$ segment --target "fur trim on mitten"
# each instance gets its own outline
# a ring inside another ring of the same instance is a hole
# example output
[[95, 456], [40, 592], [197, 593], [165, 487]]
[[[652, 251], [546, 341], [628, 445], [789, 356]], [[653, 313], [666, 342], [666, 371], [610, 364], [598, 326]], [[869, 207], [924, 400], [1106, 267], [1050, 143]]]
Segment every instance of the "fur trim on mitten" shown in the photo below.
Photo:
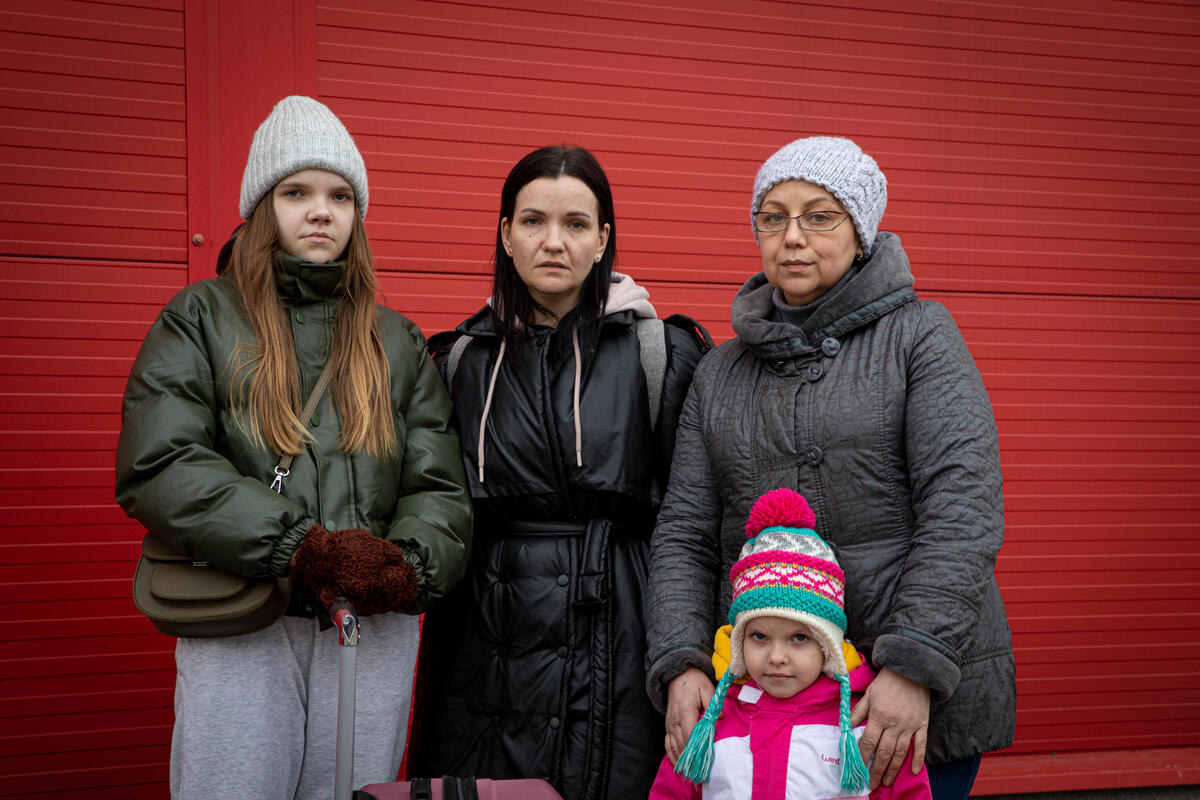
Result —
[[294, 554], [292, 573], [294, 577], [313, 589], [321, 603], [328, 609], [339, 596], [345, 596], [362, 616], [405, 609], [416, 599], [417, 580], [414, 568], [406, 561], [404, 551], [397, 545], [366, 530], [356, 529], [329, 531], [316, 523], [309, 530]]

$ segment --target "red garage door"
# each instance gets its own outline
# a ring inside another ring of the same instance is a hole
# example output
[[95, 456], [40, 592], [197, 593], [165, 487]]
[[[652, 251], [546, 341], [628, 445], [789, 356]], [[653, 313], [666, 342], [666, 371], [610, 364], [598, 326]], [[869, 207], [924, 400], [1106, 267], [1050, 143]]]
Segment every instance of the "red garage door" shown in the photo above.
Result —
[[146, 784], [143, 796], [162, 796], [163, 762], [170, 732], [173, 658], [161, 639], [130, 611], [129, 581], [135, 531], [112, 501], [112, 466], [123, 383], [140, 338], [160, 305], [186, 283], [186, 109], [182, 1], [115, 6], [56, 0], [9, 0], [0, 9], [0, 356], [0, 585], [5, 602], [0, 626], [0, 795], [31, 796], [45, 792], [93, 798], [138, 796], [132, 784]]
[[746, 207], [754, 170], [773, 149], [802, 134], [850, 135], [876, 157], [891, 181], [884, 227], [903, 236], [922, 294], [946, 302], [961, 323], [996, 404], [1005, 466], [1008, 534], [998, 569], [1016, 637], [1020, 697], [1016, 746], [987, 760], [977, 788], [989, 792], [1200, 782], [1200, 377], [1200, 136], [1200, 11], [1194, 3], [1051, 0], [1038, 4], [928, 0], [897, 12], [884, 0], [854, 4], [737, 1], [592, 2], [565, 12], [561, 3], [389, 0], [121, 3], [16, 0], [0, 10], [0, 184], [2, 397], [0, 586], [10, 600], [0, 655], [0, 796], [163, 797], [173, 678], [171, 643], [137, 616], [127, 596], [139, 531], [111, 501], [111, 466], [124, 374], [157, 308], [185, 282], [210, 276], [213, 252], [234, 224], [237, 189], [252, 129], [284, 93], [316, 94], [344, 119], [364, 151], [373, 189], [368, 222], [389, 302], [431, 332], [451, 327], [484, 301], [499, 187], [510, 165], [534, 146], [567, 141], [590, 147], [608, 170], [616, 195], [621, 267], [647, 284], [661, 313], [688, 312], [726, 339], [731, 294], [758, 266]]

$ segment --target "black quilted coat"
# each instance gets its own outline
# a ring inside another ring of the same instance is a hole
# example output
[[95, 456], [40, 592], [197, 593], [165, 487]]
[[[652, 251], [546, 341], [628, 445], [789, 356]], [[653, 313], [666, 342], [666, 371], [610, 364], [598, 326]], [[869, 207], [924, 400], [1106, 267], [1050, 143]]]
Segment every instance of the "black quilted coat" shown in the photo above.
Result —
[[[487, 417], [483, 482], [477, 457], [481, 417], [499, 346], [489, 309], [482, 310], [457, 329], [474, 337], [452, 377], [451, 393], [476, 513], [474, 549], [463, 584], [425, 618], [409, 764], [413, 776], [544, 777], [566, 798], [645, 798], [664, 750], [662, 718], [645, 697], [644, 593], [648, 570], [649, 538], [668, 472], [678, 415], [694, 370], [706, 347], [689, 319], [666, 320], [667, 357], [660, 424], [653, 434], [632, 310], [607, 315], [594, 361], [583, 374], [580, 396], [582, 466], [577, 465], [573, 404], [575, 363], [569, 347], [561, 360], [550, 355], [555, 329], [535, 328], [524, 346], [506, 348]], [[436, 336], [431, 344], [444, 373], [446, 352], [458, 333]]]
[[753, 501], [765, 491], [786, 485], [807, 497], [816, 514], [818, 532], [833, 544], [846, 576], [847, 636], [879, 667], [886, 667], [930, 687], [933, 700], [927, 760], [934, 764], [1010, 745], [1015, 725], [1015, 683], [1011, 636], [993, 568], [1003, 535], [1001, 475], [995, 420], [980, 374], [950, 314], [938, 303], [918, 300], [899, 237], [882, 232], [862, 270], [799, 327], [772, 320], [772, 288], [760, 273], [741, 287], [732, 307], [737, 337], [712, 352], [700, 365], [680, 420], [671, 482], [654, 535], [648, 605], [649, 693], [662, 706], [667, 682], [690, 665], [710, 671], [712, 632], [725, 621], [731, 598], [728, 572], [746, 538], [743, 526]]

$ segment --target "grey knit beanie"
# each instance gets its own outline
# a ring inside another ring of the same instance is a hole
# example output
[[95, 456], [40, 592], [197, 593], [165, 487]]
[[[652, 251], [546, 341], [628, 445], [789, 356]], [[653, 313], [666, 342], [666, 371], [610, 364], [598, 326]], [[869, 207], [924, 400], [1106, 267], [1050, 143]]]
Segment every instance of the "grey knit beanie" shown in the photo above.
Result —
[[[810, 137], [793, 141], [770, 156], [759, 169], [754, 184], [751, 214], [758, 211], [765, 195], [777, 184], [790, 180], [802, 180], [824, 187], [843, 205], [852, 218], [865, 256], [869, 254], [887, 202], [886, 178], [872, 157], [866, 154], [850, 139], [835, 137]], [[757, 243], [759, 234], [755, 230], [754, 235]]]
[[368, 207], [368, 185], [366, 169], [361, 155], [347, 129], [329, 108], [315, 99], [304, 96], [288, 96], [279, 101], [257, 130], [253, 138], [242, 181], [239, 208], [240, 217], [248, 220], [260, 200], [281, 180], [291, 174], [307, 169], [321, 169], [338, 174], [348, 181], [355, 194], [359, 215], [364, 218]]

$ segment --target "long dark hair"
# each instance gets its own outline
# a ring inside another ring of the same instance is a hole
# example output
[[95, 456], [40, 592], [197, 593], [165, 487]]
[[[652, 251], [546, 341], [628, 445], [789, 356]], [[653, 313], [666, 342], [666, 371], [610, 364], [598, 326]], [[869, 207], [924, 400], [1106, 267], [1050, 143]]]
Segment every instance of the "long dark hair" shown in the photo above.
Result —
[[598, 201], [598, 228], [609, 224], [609, 233], [604, 253], [582, 285], [577, 306], [558, 320], [558, 330], [565, 335], [556, 336], [555, 355], [570, 347], [570, 331], [575, 330], [586, 360], [593, 354], [598, 340], [617, 250], [617, 234], [611, 189], [607, 177], [596, 158], [586, 148], [571, 146], [546, 146], [527, 154], [510, 171], [503, 186], [497, 229], [492, 301], [501, 335], [511, 344], [527, 333], [536, 313], [550, 313], [531, 296], [503, 243], [502, 224], [505, 219], [513, 220], [517, 193], [529, 183], [540, 178], [574, 177], [586, 184]]

